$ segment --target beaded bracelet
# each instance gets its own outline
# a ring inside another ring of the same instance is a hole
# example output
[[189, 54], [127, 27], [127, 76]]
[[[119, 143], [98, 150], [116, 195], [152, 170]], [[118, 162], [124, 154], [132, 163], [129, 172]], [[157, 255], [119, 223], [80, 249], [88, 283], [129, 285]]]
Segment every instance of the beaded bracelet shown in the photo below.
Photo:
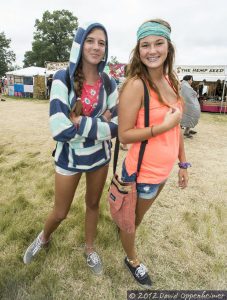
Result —
[[178, 164], [179, 168], [186, 169], [192, 166], [191, 163], [187, 162], [179, 162]]

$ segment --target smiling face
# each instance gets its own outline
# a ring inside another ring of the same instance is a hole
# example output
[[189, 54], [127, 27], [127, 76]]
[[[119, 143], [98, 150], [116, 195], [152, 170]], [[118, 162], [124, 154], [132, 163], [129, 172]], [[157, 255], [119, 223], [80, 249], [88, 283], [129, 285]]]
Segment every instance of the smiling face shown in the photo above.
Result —
[[104, 31], [101, 29], [93, 29], [87, 36], [84, 42], [82, 56], [82, 60], [83, 64], [90, 64], [95, 65], [99, 64], [105, 55], [106, 43], [106, 37]]
[[149, 69], [155, 69], [159, 68], [163, 66], [168, 54], [168, 44], [167, 39], [161, 36], [154, 36], [150, 35], [150, 36], [145, 37], [140, 40], [139, 49], [140, 58], [143, 64]]

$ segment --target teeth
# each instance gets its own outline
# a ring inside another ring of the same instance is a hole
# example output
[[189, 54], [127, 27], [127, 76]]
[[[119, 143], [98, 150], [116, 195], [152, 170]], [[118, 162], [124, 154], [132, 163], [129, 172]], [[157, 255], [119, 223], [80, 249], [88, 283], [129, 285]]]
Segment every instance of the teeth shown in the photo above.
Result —
[[148, 58], [148, 59], [150, 62], [154, 62], [158, 60], [158, 57], [151, 57], [153, 58]]

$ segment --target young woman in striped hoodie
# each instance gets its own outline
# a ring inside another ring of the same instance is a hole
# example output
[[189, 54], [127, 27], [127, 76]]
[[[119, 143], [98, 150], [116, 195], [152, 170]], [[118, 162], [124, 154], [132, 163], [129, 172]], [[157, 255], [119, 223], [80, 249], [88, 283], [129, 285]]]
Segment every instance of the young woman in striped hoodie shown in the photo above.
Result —
[[67, 216], [82, 174], [86, 173], [86, 191], [85, 200], [86, 204], [85, 223], [85, 247], [84, 252], [87, 264], [95, 274], [102, 274], [101, 260], [94, 247], [94, 241], [97, 227], [99, 211], [99, 203], [108, 172], [108, 166], [111, 156], [111, 139], [117, 135], [117, 122], [116, 107], [118, 95], [114, 79], [104, 77], [103, 72], [107, 60], [108, 50], [108, 41], [106, 29], [99, 23], [91, 23], [78, 28], [73, 43], [70, 56], [69, 66], [68, 70], [60, 70], [55, 74], [50, 95], [50, 125], [53, 138], [57, 141], [55, 156], [55, 200], [54, 207], [47, 219], [43, 230], [28, 248], [24, 256], [24, 263], [29, 263], [41, 249], [49, 243], [50, 237], [54, 231]]

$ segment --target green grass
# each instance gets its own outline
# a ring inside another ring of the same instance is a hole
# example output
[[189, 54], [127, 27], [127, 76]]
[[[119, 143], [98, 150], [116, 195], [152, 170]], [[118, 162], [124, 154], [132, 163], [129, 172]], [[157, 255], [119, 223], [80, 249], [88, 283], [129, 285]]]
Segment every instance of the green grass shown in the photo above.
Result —
[[225, 114], [223, 113], [219, 114], [221, 113], [208, 113], [206, 112], [207, 113], [202, 112], [202, 117], [204, 121], [211, 123], [225, 123], [223, 124], [227, 123], [227, 110]]
[[[42, 228], [45, 218], [53, 206], [54, 190], [54, 174], [50, 149], [52, 145], [41, 147], [39, 140], [29, 144], [30, 136], [26, 137], [26, 148], [20, 140], [20, 133], [19, 128], [17, 133], [11, 133], [13, 137], [19, 135], [17, 143], [9, 136], [11, 142], [0, 145], [0, 287], [0, 300], [42, 300], [51, 299], [56, 300], [115, 299], [119, 300], [126, 299], [127, 290], [134, 289], [139, 289], [123, 266], [124, 253], [110, 217], [108, 205], [106, 200], [109, 178], [104, 190], [100, 206], [100, 217], [96, 242], [96, 246], [103, 260], [105, 271], [102, 277], [94, 277], [86, 267], [83, 255], [84, 233], [84, 215], [85, 211], [84, 196], [85, 177], [82, 178], [68, 217], [53, 235], [51, 246], [47, 251], [42, 251], [38, 257], [29, 265], [24, 265], [22, 259], [24, 251]], [[201, 122], [197, 136], [193, 141], [185, 140], [189, 160], [194, 164], [190, 171], [190, 184], [187, 190], [181, 191], [176, 186], [177, 167], [175, 168], [165, 188], [148, 213], [138, 231], [137, 246], [139, 256], [147, 266], [154, 281], [154, 290], [193, 289], [226, 289], [227, 279], [227, 269], [226, 246], [227, 242], [226, 229], [227, 212], [226, 207], [227, 192], [226, 185], [226, 164], [224, 160], [227, 156], [226, 140], [216, 137], [214, 145], [216, 149], [213, 154], [205, 148], [207, 142], [206, 129], [209, 125], [209, 137], [218, 132], [221, 138], [226, 130], [224, 116], [202, 114]], [[215, 153], [218, 153], [217, 160], [223, 162], [216, 168]], [[0, 125], [0, 134], [7, 135], [6, 131], [2, 133]], [[40, 123], [40, 128], [45, 125]]]

